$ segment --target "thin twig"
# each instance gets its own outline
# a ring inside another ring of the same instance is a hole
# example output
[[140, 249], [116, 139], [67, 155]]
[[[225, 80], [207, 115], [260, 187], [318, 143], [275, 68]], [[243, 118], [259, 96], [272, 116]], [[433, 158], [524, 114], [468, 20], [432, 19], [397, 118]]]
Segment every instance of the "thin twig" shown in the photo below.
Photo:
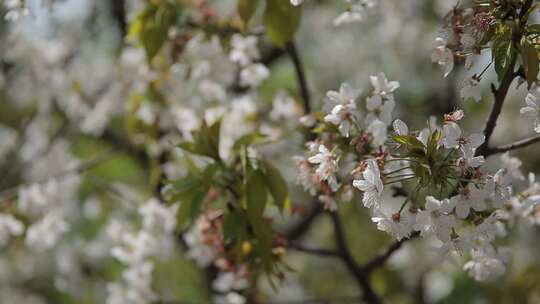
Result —
[[[489, 150], [489, 143], [508, 92], [509, 88], [515, 77], [519, 75], [519, 72], [514, 72], [517, 56], [513, 56], [512, 60], [502, 79], [498, 89], [495, 89], [494, 85], [491, 85], [494, 96], [494, 103], [484, 131], [485, 139], [484, 143], [478, 148], [476, 155], [486, 155]], [[526, 0], [521, 8], [519, 16], [519, 22], [520, 28], [524, 27], [527, 21], [526, 15], [533, 4], [533, 0]], [[518, 44], [522, 34], [520, 31], [514, 31], [512, 39], [514, 44]]]
[[[63, 171], [57, 174], [50, 177], [46, 180], [37, 182], [38, 183], [43, 183], [50, 179], [59, 178], [63, 177], [69, 174], [76, 173], [82, 173], [91, 169], [114, 156], [114, 151], [108, 150], [95, 158], [79, 164], [78, 166]], [[0, 205], [8, 201], [15, 200], [18, 196], [18, 189], [25, 185], [23, 184], [17, 186], [3, 190], [0, 194]]]
[[304, 113], [307, 114], [311, 112], [311, 99], [306, 79], [303, 63], [294, 43], [295, 42], [290, 42], [287, 46], [287, 51], [293, 63], [298, 81], [302, 98], [303, 103]]
[[362, 267], [364, 272], [369, 274], [378, 268], [383, 266], [386, 262], [395, 252], [401, 248], [404, 243], [416, 237], [420, 234], [416, 232], [416, 233], [412, 234], [409, 238], [403, 239], [399, 241], [396, 241], [392, 244], [381, 254], [377, 256], [368, 262]]
[[341, 221], [337, 213], [333, 212], [329, 212], [330, 217], [333, 223], [336, 239], [336, 245], [341, 254], [342, 260], [347, 267], [347, 269], [355, 279], [360, 288], [363, 292], [363, 298], [367, 303], [374, 304], [378, 304], [382, 302], [375, 293], [371, 286], [369, 282], [369, 273], [364, 272], [362, 268], [355, 261], [346, 242], [345, 233], [342, 226]]
[[485, 126], [484, 132], [485, 140], [483, 144], [479, 147], [476, 154], [479, 155], [485, 155], [488, 150], [490, 140], [496, 126], [496, 124], [500, 114], [509, 89], [512, 82], [515, 76], [514, 69], [515, 61], [515, 57], [511, 63], [504, 75], [499, 87], [496, 89], [492, 84], [492, 91], [494, 95], [494, 101], [493, 106]]
[[289, 300], [277, 301], [261, 302], [264, 304], [342, 304], [361, 303], [362, 297], [360, 296], [337, 296], [339, 297], [321, 298], [310, 298], [298, 300]]
[[110, 2], [111, 6], [111, 13], [116, 21], [122, 37], [121, 41], [126, 36], [127, 32], [128, 23], [127, 22], [126, 9], [126, 5], [125, 0], [114, 0]]
[[314, 207], [310, 210], [308, 215], [304, 217], [301, 221], [296, 224], [282, 234], [290, 241], [296, 240], [302, 236], [308, 231], [312, 224], [315, 219], [324, 211], [323, 204], [316, 200], [313, 200], [312, 204]]
[[502, 153], [513, 150], [526, 147], [535, 143], [540, 142], [540, 135], [536, 135], [528, 138], [523, 139], [510, 144], [503, 145], [491, 148], [488, 148], [485, 153], [485, 156], [488, 156], [499, 153]]
[[[279, 60], [286, 53], [283, 49], [275, 47], [264, 52], [261, 58], [258, 62], [266, 66], [270, 66]], [[249, 89], [249, 87], [245, 86], [240, 85], [239, 73], [237, 73], [235, 81], [228, 88], [229, 91], [236, 94], [242, 94], [246, 93]]]
[[328, 257], [341, 258], [342, 254], [341, 253], [337, 251], [332, 249], [310, 248], [299, 244], [296, 244], [292, 243], [294, 244], [289, 244], [288, 248], [301, 252], [305, 253], [324, 257]]
[[[362, 297], [360, 296], [338, 296], [334, 297], [309, 298], [294, 300], [284, 300], [266, 301], [256, 302], [262, 304], [342, 304], [361, 303]], [[158, 302], [154, 302], [154, 304], [201, 304], [200, 302], [182, 301], [162, 301]]]

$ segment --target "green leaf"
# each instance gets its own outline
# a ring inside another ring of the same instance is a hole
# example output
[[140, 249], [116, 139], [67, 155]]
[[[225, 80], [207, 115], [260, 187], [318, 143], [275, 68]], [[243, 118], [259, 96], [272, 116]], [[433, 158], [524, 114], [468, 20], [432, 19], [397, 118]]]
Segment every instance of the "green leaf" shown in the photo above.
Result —
[[202, 204], [206, 196], [206, 192], [202, 189], [195, 192], [191, 192], [186, 198], [181, 201], [179, 209], [177, 215], [177, 227], [181, 228], [188, 223], [194, 220], [200, 213]]
[[282, 213], [284, 209], [290, 209], [290, 203], [287, 184], [279, 171], [273, 165], [268, 162], [264, 162], [265, 172], [264, 176], [266, 184], [271, 195], [274, 201], [274, 204], [279, 208]]
[[521, 43], [520, 50], [521, 56], [523, 63], [526, 78], [529, 88], [530, 88], [532, 84], [536, 81], [539, 71], [539, 64], [538, 53], [534, 46], [526, 39], [524, 38]]
[[251, 221], [259, 221], [262, 217], [263, 212], [266, 205], [267, 197], [267, 189], [265, 181], [264, 176], [261, 171], [257, 170], [252, 172], [245, 186], [245, 191], [247, 207], [248, 215]]
[[247, 134], [241, 137], [237, 140], [235, 142], [233, 146], [233, 151], [237, 153], [240, 152], [243, 147], [246, 147], [254, 144], [266, 138], [267, 137], [263, 134], [258, 132], [254, 132], [254, 133]]
[[221, 161], [219, 154], [220, 128], [221, 124], [221, 120], [219, 120], [209, 127], [207, 125], [203, 119], [201, 128], [198, 132], [194, 134], [194, 139], [190, 142], [183, 142], [179, 144], [179, 147], [189, 152], [200, 155], [209, 157], [214, 159], [218, 161]]
[[223, 226], [223, 232], [225, 240], [241, 240], [247, 237], [247, 223], [245, 214], [239, 210], [235, 210], [225, 216]]
[[406, 155], [407, 157], [418, 158], [422, 158], [426, 156], [426, 153], [424, 149], [415, 148], [411, 148]]
[[259, 0], [238, 0], [237, 7], [238, 12], [245, 26], [247, 26], [249, 22], [253, 16], [256, 10], [259, 3]]
[[251, 226], [256, 237], [255, 250], [258, 255], [265, 260], [270, 256], [271, 252], [273, 235], [271, 227], [267, 223], [263, 216], [264, 209], [266, 205], [267, 197], [267, 189], [265, 183], [264, 177], [261, 171], [257, 170], [251, 172], [251, 174], [248, 179], [245, 186], [245, 195], [248, 219]]
[[194, 176], [190, 175], [189, 175], [184, 178], [182, 178], [171, 183], [172, 189], [172, 191], [179, 193], [189, 192], [194, 190], [202, 186], [203, 185], [202, 181], [198, 178]]
[[284, 48], [288, 42], [292, 40], [299, 27], [300, 23], [301, 10], [299, 6], [293, 6], [289, 0], [267, 0], [267, 3], [263, 18], [263, 23], [266, 29], [268, 36], [273, 43], [282, 48]]
[[530, 34], [540, 35], [540, 24], [532, 24], [526, 27], [528, 28], [526, 30], [527, 34], [532, 35]]
[[512, 63], [514, 54], [512, 41], [509, 39], [502, 39], [500, 40], [496, 40], [493, 45], [492, 50], [492, 56], [495, 63], [495, 70], [498, 76], [498, 79], [501, 80]]
[[401, 145], [405, 145], [411, 148], [424, 149], [425, 145], [419, 140], [414, 136], [410, 135], [394, 135], [392, 138], [395, 142], [401, 144]]
[[131, 40], [138, 38], [145, 51], [148, 62], [150, 62], [158, 53], [167, 39], [169, 27], [174, 24], [176, 17], [176, 8], [165, 3], [161, 5], [149, 4], [137, 17], [131, 24], [128, 33], [128, 39]]
[[429, 138], [427, 148], [427, 153], [428, 155], [432, 155], [436, 150], [439, 143], [442, 138], [442, 132], [438, 129], [436, 129]]

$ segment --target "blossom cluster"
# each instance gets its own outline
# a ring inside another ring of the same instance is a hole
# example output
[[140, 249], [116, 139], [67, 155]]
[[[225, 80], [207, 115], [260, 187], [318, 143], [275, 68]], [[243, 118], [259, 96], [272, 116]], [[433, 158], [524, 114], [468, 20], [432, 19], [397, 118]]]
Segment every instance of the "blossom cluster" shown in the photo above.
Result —
[[7, 0], [4, 4], [5, 8], [7, 9], [7, 13], [4, 15], [4, 19], [8, 21], [15, 21], [24, 16], [29, 15], [30, 11], [29, 10], [25, 5], [25, 1], [21, 0]]
[[[218, 274], [212, 283], [213, 291], [217, 293], [215, 297], [216, 303], [239, 304], [247, 303], [244, 296], [239, 293], [250, 287], [250, 276], [249, 265], [246, 263], [237, 263], [233, 260], [227, 258], [223, 230], [223, 214], [215, 210], [208, 210], [199, 216], [191, 229], [185, 233], [183, 237], [188, 247], [187, 256], [195, 261], [199, 267], [204, 267], [215, 266], [218, 270]], [[243, 249], [247, 255], [249, 252], [249, 245], [246, 244]]]
[[[451, 11], [447, 17], [447, 23], [436, 40], [437, 45], [432, 55], [432, 60], [440, 65], [444, 67], [444, 77], [448, 76], [458, 62], [463, 61], [466, 69], [471, 69], [473, 63], [478, 61], [485, 47], [489, 30], [493, 31], [493, 27], [495, 23], [495, 18], [491, 12], [483, 6], [463, 7], [456, 6]], [[477, 101], [481, 101], [481, 90], [479, 85], [483, 71], [480, 75], [475, 74], [471, 77], [467, 78], [461, 89], [461, 96], [464, 100], [471, 99]]]
[[[67, 220], [73, 211], [73, 206], [77, 201], [76, 193], [80, 182], [78, 174], [74, 170], [79, 162], [69, 154], [67, 143], [62, 140], [53, 144], [48, 153], [41, 161], [34, 163], [32, 171], [35, 178], [43, 178], [43, 180], [36, 180], [32, 183], [18, 187], [18, 208], [27, 218], [31, 223], [26, 230], [25, 237], [25, 242], [28, 247], [39, 252], [53, 248], [71, 227]], [[57, 178], [45, 178], [49, 174], [56, 171]], [[49, 172], [54, 164], [62, 165]]]
[[[340, 202], [351, 201], [351, 188], [360, 190], [363, 205], [371, 211], [373, 221], [379, 230], [387, 232], [398, 240], [418, 235], [424, 238], [437, 240], [439, 244], [438, 256], [444, 258], [456, 255], [470, 258], [464, 267], [476, 280], [486, 280], [504, 273], [506, 260], [503, 249], [496, 249], [493, 243], [497, 235], [504, 235], [504, 223], [513, 222], [518, 218], [532, 223], [537, 222], [540, 215], [536, 207], [540, 202], [537, 182], [531, 177], [529, 188], [513, 196], [513, 185], [524, 179], [520, 169], [521, 161], [506, 154], [501, 157], [500, 168], [492, 175], [483, 166], [485, 161], [483, 155], [478, 155], [477, 150], [484, 142], [484, 134], [465, 134], [459, 124], [465, 114], [460, 109], [445, 115], [440, 126], [433, 119], [427, 128], [414, 132], [400, 119], [393, 120], [391, 131], [392, 111], [395, 105], [393, 93], [400, 83], [387, 80], [383, 74], [370, 77], [373, 89], [366, 98], [365, 111], [358, 109], [357, 99], [359, 93], [346, 84], [342, 85], [340, 92], [329, 91], [327, 95], [330, 109], [313, 129], [319, 136], [308, 144], [308, 156], [295, 157], [299, 169], [298, 182], [330, 210], [334, 211]], [[394, 207], [383, 203], [385, 189], [403, 188], [405, 199], [402, 204]]]
[[108, 232], [112, 240], [116, 245], [110, 249], [111, 255], [127, 267], [121, 274], [122, 279], [118, 282], [112, 282], [107, 285], [108, 294], [107, 303], [112, 304], [135, 303], [146, 303], [155, 301], [159, 298], [152, 290], [152, 274], [154, 266], [152, 258], [158, 256], [165, 256], [171, 251], [176, 223], [176, 212], [179, 205], [165, 206], [156, 199], [150, 199], [138, 208], [138, 212], [142, 219], [142, 229], [131, 232], [130, 227], [116, 221], [111, 221], [108, 227]]
[[[347, 6], [347, 10], [334, 19], [333, 24], [336, 26], [338, 26], [349, 23], [364, 21], [367, 17], [369, 13], [377, 4], [377, 0], [345, 0]], [[303, 4], [304, 0], [290, 0], [292, 5], [297, 6]]]
[[[217, 269], [217, 275], [211, 277], [214, 303], [243, 304], [252, 300], [246, 297], [255, 286], [260, 270], [254, 249], [258, 235], [251, 235], [249, 241], [235, 242], [225, 238], [225, 220], [235, 207], [245, 212], [243, 197], [228, 201], [222, 210], [215, 210], [204, 203], [192, 227], [180, 236], [177, 219], [179, 205], [168, 206], [157, 199], [130, 199], [130, 190], [83, 173], [85, 166], [71, 154], [73, 133], [131, 152], [147, 167], [153, 184], [155, 175], [162, 179], [175, 180], [191, 176], [186, 172], [194, 167], [208, 165], [209, 159], [190, 155], [176, 147], [179, 142], [194, 140], [202, 127], [220, 125], [219, 153], [215, 164], [230, 170], [215, 178], [230, 188], [218, 193], [221, 199], [229, 197], [247, 178], [246, 163], [257, 160], [257, 150], [247, 144], [239, 157], [237, 144], [260, 138], [273, 142], [265, 152], [283, 155], [284, 141], [276, 141], [292, 134], [298, 120], [316, 137], [306, 145], [307, 153], [294, 158], [299, 167], [298, 182], [332, 212], [359, 196], [378, 228], [399, 240], [420, 236], [437, 244], [439, 258], [467, 257], [464, 269], [477, 280], [486, 280], [504, 273], [508, 256], [504, 248], [494, 246], [496, 239], [515, 223], [540, 224], [540, 185], [533, 174], [528, 175], [528, 186], [518, 187], [526, 180], [520, 170], [521, 162], [507, 153], [502, 155], [495, 171], [490, 169], [480, 151], [486, 140], [482, 133], [469, 134], [462, 131], [464, 111], [457, 110], [444, 116], [442, 120], [431, 119], [425, 129], [414, 130], [392, 115], [396, 105], [395, 93], [401, 83], [388, 80], [384, 74], [370, 76], [371, 88], [366, 94], [348, 84], [328, 93], [324, 110], [298, 118], [301, 112], [295, 94], [283, 89], [268, 96], [258, 90], [271, 75], [259, 46], [267, 42], [257, 31], [228, 29], [214, 36], [215, 28], [229, 23], [213, 19], [215, 12], [206, 11], [201, 18], [208, 22], [209, 28], [197, 29], [197, 19], [184, 28], [178, 24], [165, 30], [166, 41], [153, 62], [131, 39], [122, 49], [118, 66], [108, 56], [89, 56], [75, 52], [85, 35], [69, 27], [74, 37], [35, 38], [13, 30], [8, 40], [15, 42], [5, 51], [7, 60], [0, 65], [0, 88], [10, 102], [10, 106], [36, 108], [20, 136], [10, 127], [1, 126], [0, 160], [22, 167], [17, 174], [6, 172], [6, 178], [18, 175], [25, 182], [5, 192], [10, 195], [0, 213], [0, 247], [17, 262], [9, 268], [1, 256], [2, 272], [14, 286], [0, 289], [0, 303], [46, 303], [26, 290], [20, 291], [14, 285], [31, 277], [40, 280], [38, 262], [47, 263], [46, 255], [52, 255], [55, 262], [48, 266], [55, 289], [79, 298], [85, 281], [111, 304], [148, 303], [163, 300], [152, 279], [158, 260], [174, 251], [176, 241], [186, 246], [186, 255], [202, 268]], [[448, 23], [440, 37], [432, 59], [444, 67], [445, 77], [464, 59], [466, 69], [479, 59], [499, 17], [481, 5], [465, 9], [455, 7], [447, 18]], [[335, 25], [365, 20], [378, 3], [374, 0], [344, 0], [347, 10], [334, 20]], [[521, 114], [534, 120], [534, 131], [540, 133], [540, 90], [537, 83], [531, 85]], [[7, 10], [6, 20], [14, 21], [33, 12], [25, 0], [8, 0], [2, 3]], [[461, 98], [480, 101], [482, 73], [467, 78], [461, 92]], [[397, 15], [400, 6], [381, 9], [388, 16], [404, 19], [391, 25], [392, 29], [410, 21]], [[277, 237], [270, 240], [271, 257], [283, 254], [282, 241]], [[125, 122], [127, 141], [116, 139], [119, 119]], [[93, 272], [121, 268], [113, 281]], [[121, 198], [116, 206], [102, 206], [102, 195]], [[89, 184], [96, 183], [96, 195], [85, 195]], [[216, 194], [213, 186], [203, 192], [205, 200]], [[389, 195], [391, 191], [405, 199], [398, 205]], [[100, 231], [86, 236], [87, 225]], [[151, 6], [170, 1], [142, 1]], [[405, 30], [393, 33], [410, 39]], [[245, 171], [236, 176], [232, 171], [241, 167]], [[303, 0], [291, 0], [292, 5], [301, 5]], [[17, 63], [17, 69], [8, 69], [12, 61]], [[197, 5], [206, 6], [205, 1], [197, 1]], [[270, 224], [265, 214], [263, 224]], [[188, 14], [175, 19], [181, 22]]]
[[520, 113], [524, 116], [533, 120], [534, 120], [534, 130], [536, 133], [540, 133], [540, 87], [535, 85], [531, 89], [526, 96], [525, 101], [526, 105], [520, 109]]

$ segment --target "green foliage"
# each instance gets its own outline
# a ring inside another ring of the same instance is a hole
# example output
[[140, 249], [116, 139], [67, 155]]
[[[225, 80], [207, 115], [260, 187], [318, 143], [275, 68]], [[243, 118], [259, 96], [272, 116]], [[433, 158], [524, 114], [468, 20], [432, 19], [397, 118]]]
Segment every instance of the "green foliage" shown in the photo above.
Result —
[[169, 295], [170, 302], [189, 301], [193, 303], [209, 303], [208, 299], [209, 295], [202, 274], [194, 263], [187, 261], [181, 252], [176, 253], [165, 261], [159, 259], [155, 261], [155, 269], [153, 273], [153, 279], [156, 290], [159, 294]]
[[407, 156], [412, 157], [424, 157], [426, 154], [426, 146], [414, 136], [410, 135], [394, 135], [392, 138], [395, 142], [399, 144], [404, 146], [407, 150]]
[[290, 209], [290, 203], [287, 184], [285, 180], [280, 173], [271, 163], [264, 161], [263, 164], [265, 171], [263, 176], [267, 187], [272, 197], [273, 197], [274, 203], [281, 211]]
[[526, 29], [526, 33], [528, 36], [533, 35], [531, 36], [536, 36], [540, 35], [540, 24], [530, 24], [532, 25], [528, 25]]
[[273, 234], [269, 225], [268, 226], [264, 217], [263, 214], [267, 201], [267, 197], [268, 195], [264, 177], [261, 171], [255, 170], [249, 176], [245, 185], [245, 195], [247, 214], [250, 225], [253, 230], [256, 237], [256, 245], [255, 249], [257, 254], [262, 257], [267, 258], [271, 251]]
[[248, 238], [248, 234], [246, 229], [248, 226], [247, 217], [244, 211], [240, 209], [232, 211], [225, 216], [223, 226], [223, 231], [224, 237], [226, 241], [235, 241], [244, 240]]
[[234, 144], [232, 150], [232, 163], [224, 163], [219, 156], [220, 130], [221, 120], [209, 126], [203, 121], [200, 131], [195, 133], [192, 141], [180, 143], [180, 147], [192, 154], [211, 158], [213, 162], [201, 169], [186, 155], [186, 163], [190, 173], [186, 177], [170, 183], [166, 194], [171, 202], [181, 202], [178, 214], [179, 228], [185, 227], [186, 223], [193, 221], [200, 213], [206, 197], [210, 191], [217, 191], [219, 196], [223, 198], [224, 204], [213, 202], [211, 208], [223, 211], [223, 232], [232, 259], [242, 259], [251, 254], [259, 258], [256, 263], [264, 266], [265, 271], [269, 273], [275, 270], [274, 259], [272, 248], [274, 244], [274, 232], [268, 220], [263, 215], [268, 203], [273, 202], [281, 211], [288, 210], [290, 202], [288, 190], [286, 182], [279, 171], [270, 162], [250, 155], [248, 151], [249, 146], [259, 142], [265, 138], [262, 134], [254, 133], [239, 138]]
[[133, 40], [137, 38], [145, 51], [148, 62], [151, 62], [152, 60], [158, 53], [167, 39], [169, 28], [175, 23], [177, 15], [177, 9], [175, 5], [173, 5], [166, 1], [160, 1], [158, 5], [151, 2], [145, 8], [130, 25], [128, 36], [128, 40]]
[[248, 25], [256, 10], [259, 3], [259, 0], [238, 0], [237, 7], [238, 12], [244, 24], [244, 27]]
[[194, 140], [190, 142], [181, 142], [180, 147], [189, 152], [199, 155], [209, 157], [215, 160], [220, 161], [219, 150], [219, 143], [221, 120], [219, 120], [210, 126], [207, 126], [206, 122], [203, 119], [201, 128], [194, 136]]
[[531, 87], [533, 83], [537, 80], [537, 76], [539, 72], [539, 65], [538, 52], [532, 43], [524, 36], [521, 41], [520, 49], [519, 47], [525, 73], [525, 77], [527, 81], [529, 87]]
[[263, 18], [263, 23], [267, 32], [268, 37], [279, 47], [284, 48], [288, 42], [292, 41], [295, 34], [299, 27], [300, 23], [301, 9], [298, 7], [292, 5], [289, 0], [267, 0], [267, 3]]
[[499, 81], [500, 79], [501, 81], [505, 74], [512, 64], [515, 54], [512, 40], [507, 36], [502, 36], [497, 39], [493, 42], [492, 51], [492, 55], [495, 65], [495, 70], [498, 76]]
[[427, 153], [428, 155], [432, 155], [435, 153], [442, 138], [442, 132], [438, 129], [436, 129], [432, 134], [429, 139], [427, 145]]
[[258, 132], [254, 132], [245, 135], [241, 137], [237, 140], [235, 142], [233, 145], [233, 152], [236, 154], [240, 153], [242, 149], [243, 149], [248, 146], [258, 143], [267, 138], [266, 137], [265, 135]]
[[419, 188], [414, 190], [415, 193], [420, 190], [424, 191], [426, 195], [431, 195], [437, 197], [448, 194], [445, 191], [451, 191], [459, 174], [454, 171], [456, 160], [454, 150], [445, 150], [441, 144], [442, 136], [442, 132], [437, 129], [432, 131], [427, 141], [427, 145], [425, 145], [413, 135], [395, 135], [391, 138], [400, 145], [400, 157], [410, 158], [410, 167], [414, 174]]

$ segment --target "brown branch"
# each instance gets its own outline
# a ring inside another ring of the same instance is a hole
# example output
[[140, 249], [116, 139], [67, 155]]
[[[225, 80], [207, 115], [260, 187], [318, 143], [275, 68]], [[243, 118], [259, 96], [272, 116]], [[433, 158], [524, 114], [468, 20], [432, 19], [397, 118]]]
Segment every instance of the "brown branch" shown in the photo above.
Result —
[[333, 304], [344, 303], [342, 304], [349, 303], [361, 303], [362, 297], [360, 296], [336, 296], [338, 297], [318, 298], [310, 298], [295, 300], [271, 301], [267, 302], [263, 302], [260, 304]]
[[312, 224], [315, 219], [321, 214], [324, 209], [322, 204], [315, 199], [313, 202], [314, 207], [310, 210], [308, 215], [295, 225], [291, 228], [290, 228], [282, 234], [290, 241], [296, 240], [302, 236], [308, 231]]
[[503, 153], [509, 151], [526, 147], [535, 143], [540, 142], [540, 135], [536, 135], [528, 138], [523, 139], [510, 144], [503, 145], [491, 148], [488, 148], [485, 153], [486, 157], [494, 154]]
[[[294, 300], [257, 301], [254, 303], [263, 304], [339, 304], [337, 303], [344, 304], [361, 303], [362, 297], [360, 296], [338, 296], [334, 297], [325, 297], [315, 298], [317, 297]], [[155, 302], [152, 304], [200, 304], [200, 302], [182, 301], [163, 301]]]
[[[494, 97], [494, 103], [489, 117], [486, 123], [486, 126], [484, 130], [485, 140], [483, 144], [478, 149], [476, 155], [487, 155], [489, 150], [489, 142], [496, 126], [497, 121], [500, 114], [511, 84], [515, 77], [519, 75], [519, 70], [514, 72], [516, 62], [517, 54], [514, 54], [513, 58], [500, 83], [499, 88], [495, 89], [494, 85], [491, 86]], [[530, 0], [526, 0], [520, 10], [519, 19], [519, 24], [520, 28], [523, 28], [527, 22], [527, 14], [534, 1]], [[514, 44], [519, 45], [523, 33], [520, 31], [514, 31], [512, 39]]]
[[[50, 179], [59, 178], [63, 177], [69, 174], [76, 173], [80, 174], [85, 172], [110, 159], [115, 155], [114, 151], [110, 150], [101, 154], [96, 157], [85, 162], [81, 163], [75, 167], [61, 172], [48, 178], [47, 180], [39, 181], [36, 183], [43, 183]], [[23, 184], [7, 189], [0, 192], [0, 205], [8, 201], [15, 200], [18, 196], [18, 189], [25, 185]]]
[[[285, 54], [286, 54], [284, 50], [280, 48], [274, 47], [265, 51], [262, 56], [258, 62], [266, 66], [270, 66], [281, 58]], [[242, 94], [246, 93], [250, 88], [245, 86], [240, 85], [239, 80], [239, 70], [236, 74], [236, 78], [234, 82], [228, 88], [229, 91], [236, 94]]]
[[123, 40], [127, 33], [127, 28], [128, 26], [127, 21], [125, 0], [113, 0], [110, 2], [111, 6], [111, 11], [112, 15], [117, 23], [121, 35]]
[[485, 126], [484, 132], [485, 139], [484, 143], [480, 146], [476, 152], [476, 155], [485, 155], [489, 148], [489, 143], [492, 135], [496, 126], [497, 121], [500, 114], [509, 89], [512, 82], [515, 76], [514, 71], [515, 60], [515, 56], [503, 77], [499, 86], [500, 87], [496, 89], [492, 84], [492, 91], [494, 95], [494, 101], [492, 109]]
[[383, 266], [387, 261], [395, 252], [401, 248], [404, 243], [412, 239], [416, 238], [419, 234], [417, 231], [408, 238], [397, 241], [392, 244], [381, 254], [377, 256], [368, 262], [362, 267], [364, 272], [368, 273], [368, 274], [372, 272], [378, 268]]
[[311, 99], [306, 79], [303, 63], [294, 43], [295, 42], [290, 42], [287, 46], [287, 51], [293, 63], [295, 70], [300, 90], [300, 95], [301, 93], [303, 103], [304, 113], [307, 114], [311, 112]]
[[330, 217], [333, 223], [336, 239], [336, 245], [341, 254], [342, 260], [347, 267], [347, 269], [355, 279], [360, 288], [363, 292], [363, 298], [367, 303], [374, 304], [378, 304], [382, 302], [375, 293], [371, 286], [369, 282], [369, 273], [365, 272], [355, 261], [351, 253], [346, 241], [345, 237], [345, 233], [342, 226], [341, 221], [337, 213], [333, 212], [329, 212]]
[[330, 257], [339, 258], [343, 257], [341, 253], [335, 250], [331, 249], [310, 248], [299, 244], [289, 244], [288, 248], [301, 252], [314, 255], [325, 257]]

